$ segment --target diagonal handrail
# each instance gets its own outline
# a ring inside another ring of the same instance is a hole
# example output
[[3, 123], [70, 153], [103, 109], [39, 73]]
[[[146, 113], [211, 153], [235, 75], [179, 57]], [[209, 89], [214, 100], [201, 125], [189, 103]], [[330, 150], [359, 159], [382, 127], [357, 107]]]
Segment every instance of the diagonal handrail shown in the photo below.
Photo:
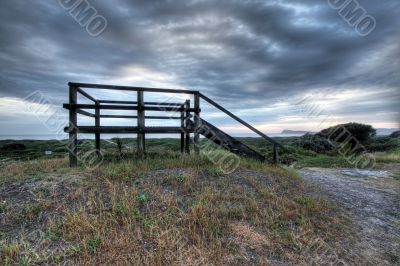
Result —
[[286, 148], [279, 143], [274, 140], [255, 128], [246, 122], [229, 111], [220, 105], [203, 94], [201, 93], [199, 93], [200, 97], [201, 98], [208, 102], [210, 104], [217, 108], [237, 121], [245, 126], [249, 129], [256, 133], [268, 141], [272, 144], [278, 146], [284, 150], [288, 150]]

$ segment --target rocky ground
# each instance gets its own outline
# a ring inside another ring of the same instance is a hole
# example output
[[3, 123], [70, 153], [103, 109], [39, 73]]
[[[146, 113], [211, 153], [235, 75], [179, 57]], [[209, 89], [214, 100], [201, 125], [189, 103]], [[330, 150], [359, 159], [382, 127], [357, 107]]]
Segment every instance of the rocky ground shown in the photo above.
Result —
[[351, 220], [359, 226], [358, 240], [356, 245], [352, 249], [353, 256], [358, 257], [362, 260], [366, 259], [372, 265], [400, 265], [400, 181], [392, 177], [398, 175], [397, 171], [398, 167], [393, 167], [390, 169], [375, 171], [358, 171], [354, 169], [343, 169], [309, 168], [299, 170], [303, 178], [312, 182], [321, 188], [322, 192], [334, 201], [341, 208], [343, 208]]

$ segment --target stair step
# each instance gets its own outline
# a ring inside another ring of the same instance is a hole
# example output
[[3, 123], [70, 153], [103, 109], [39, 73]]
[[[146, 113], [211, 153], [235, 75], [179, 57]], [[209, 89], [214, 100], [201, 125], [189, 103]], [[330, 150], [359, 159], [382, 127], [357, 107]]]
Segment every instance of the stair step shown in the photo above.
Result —
[[[262, 161], [265, 161], [265, 157], [248, 146], [219, 129], [210, 123], [200, 118], [201, 125], [200, 130], [200, 134], [211, 140], [215, 143], [227, 149], [233, 153], [238, 155], [255, 159]], [[193, 124], [192, 120], [191, 122], [192, 126]]]

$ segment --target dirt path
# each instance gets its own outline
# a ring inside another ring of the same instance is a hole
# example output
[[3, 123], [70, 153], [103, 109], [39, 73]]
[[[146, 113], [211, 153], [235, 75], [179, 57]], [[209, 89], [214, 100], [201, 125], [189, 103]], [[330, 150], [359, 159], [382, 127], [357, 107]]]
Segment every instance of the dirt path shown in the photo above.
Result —
[[310, 168], [300, 170], [300, 174], [307, 180], [317, 184], [325, 194], [336, 202], [338, 206], [346, 210], [349, 216], [360, 228], [358, 235], [359, 239], [351, 251], [353, 256], [358, 256], [369, 261], [371, 265], [400, 265], [400, 181], [396, 180], [391, 177], [392, 173], [385, 171], [375, 171], [359, 173], [355, 170], [343, 169], [333, 169]]

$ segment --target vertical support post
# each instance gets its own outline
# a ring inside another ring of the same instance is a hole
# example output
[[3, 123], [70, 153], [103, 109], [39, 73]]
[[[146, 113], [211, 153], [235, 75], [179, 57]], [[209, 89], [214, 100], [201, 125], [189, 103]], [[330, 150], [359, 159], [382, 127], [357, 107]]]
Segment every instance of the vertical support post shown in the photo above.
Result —
[[189, 108], [190, 110], [190, 100], [186, 100], [185, 105], [185, 152], [188, 154], [190, 154], [190, 136], [189, 127], [190, 113]]
[[138, 110], [137, 117], [138, 115], [137, 122], [140, 133], [138, 133], [137, 140], [137, 144], [138, 156], [142, 158], [144, 157], [145, 153], [145, 135], [144, 131], [145, 125], [145, 118], [144, 103], [144, 99], [143, 92], [144, 91], [140, 90], [137, 93], [137, 100]]
[[199, 93], [195, 93], [194, 96], [194, 107], [195, 111], [194, 116], [194, 142], [195, 152], [198, 156], [200, 153], [200, 133], [199, 135], [200, 129], [200, 97]]
[[[185, 113], [183, 109], [181, 112], [181, 132], [182, 130], [180, 141], [181, 139], [181, 153], [184, 153], [185, 149], [185, 132], [184, 134], [185, 130]], [[184, 104], [180, 107], [184, 109], [185, 108], [185, 104]]]
[[77, 87], [70, 86], [69, 89], [69, 102], [71, 106], [70, 110], [69, 111], [69, 144], [68, 142], [69, 157], [70, 167], [76, 167], [78, 162], [77, 161], [77, 143], [78, 145], [77, 138], [77, 112], [76, 107], [72, 106], [77, 104]]
[[279, 158], [279, 146], [276, 144], [274, 144], [273, 147], [273, 158], [274, 164], [279, 164], [280, 159]]
[[[95, 103], [96, 107], [95, 112], [95, 125], [96, 127], [100, 127], [100, 105], [99, 101], [96, 101]], [[100, 139], [100, 133], [95, 133], [95, 142], [96, 154], [99, 156], [101, 152]]]

